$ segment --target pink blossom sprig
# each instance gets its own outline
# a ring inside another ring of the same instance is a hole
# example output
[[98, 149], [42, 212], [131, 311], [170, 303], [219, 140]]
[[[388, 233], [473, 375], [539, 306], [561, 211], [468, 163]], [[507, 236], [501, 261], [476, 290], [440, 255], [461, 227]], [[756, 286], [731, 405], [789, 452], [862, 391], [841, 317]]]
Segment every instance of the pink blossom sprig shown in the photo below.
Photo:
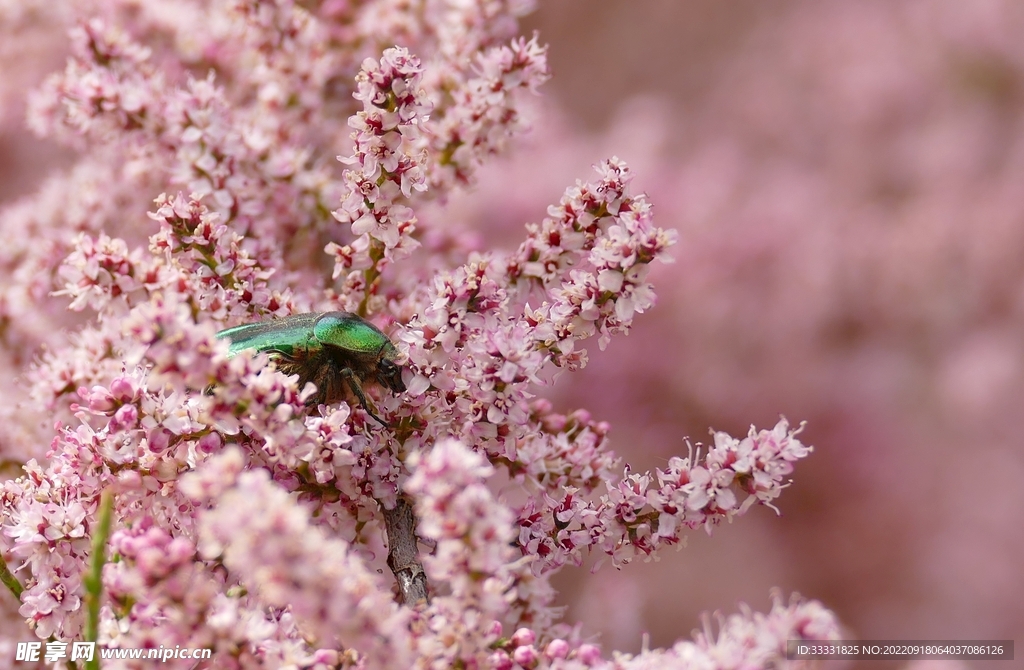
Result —
[[651, 208], [644, 195], [632, 196], [627, 192], [632, 175], [625, 163], [615, 157], [596, 166], [600, 178], [596, 183], [580, 184], [567, 190], [558, 205], [549, 209], [549, 216], [538, 225], [529, 224], [527, 239], [509, 261], [508, 271], [518, 287], [528, 296], [533, 289], [540, 288], [551, 296], [551, 306], [528, 313], [528, 317], [548, 339], [546, 343], [561, 364], [579, 366], [579, 354], [573, 355], [571, 342], [599, 334], [599, 345], [604, 349], [613, 333], [626, 333], [635, 314], [642, 313], [654, 304], [654, 292], [646, 277], [650, 262], [656, 259], [669, 262], [665, 252], [677, 239], [677, 232], [653, 226]]
[[[315, 159], [307, 145], [311, 138], [298, 131], [305, 126], [283, 121], [258, 103], [236, 104], [236, 99], [249, 94], [218, 84], [212, 72], [200, 79], [179, 68], [160, 69], [151, 60], [151, 51], [109, 22], [93, 17], [74, 32], [74, 58], [63, 73], [51, 77], [34, 102], [34, 128], [40, 135], [55, 137], [71, 144], [111, 150], [130, 165], [152, 162], [158, 164], [162, 175], [170, 174], [172, 184], [207, 198], [208, 205], [223, 216], [222, 221], [244, 233], [257, 226], [263, 229], [252, 241], [254, 256], [263, 267], [280, 267], [280, 255], [294, 238], [294, 231], [302, 226], [322, 227], [327, 220], [326, 205], [336, 194], [322, 162]], [[311, 134], [316, 136], [320, 117], [304, 120]], [[130, 178], [145, 183], [144, 172], [136, 167]], [[286, 70], [284, 55], [270, 61]]]
[[489, 667], [511, 670], [526, 668], [533, 670], [582, 670], [586, 668], [605, 670], [646, 670], [652, 668], [700, 668], [704, 670], [733, 670], [737, 668], [790, 667], [778, 665], [787, 660], [787, 645], [790, 640], [829, 641], [841, 639], [841, 629], [834, 615], [817, 601], [803, 599], [794, 594], [787, 602], [775, 592], [771, 610], [766, 614], [756, 613], [743, 604], [740, 613], [717, 617], [717, 633], [713, 628], [710, 617], [705, 618], [703, 630], [695, 633], [693, 641], [681, 640], [668, 649], [645, 650], [637, 655], [613, 653], [610, 659], [604, 658], [598, 645], [559, 638], [546, 641], [530, 628], [521, 628], [510, 637], [493, 646], [498, 648], [488, 659]]
[[614, 477], [613, 472], [620, 468], [619, 460], [608, 447], [609, 423], [593, 420], [587, 410], [579, 410], [563, 415], [553, 411], [552, 403], [540, 397], [531, 403], [531, 420], [537, 422], [539, 430], [523, 437], [517, 445], [515, 460], [507, 464], [511, 475], [527, 484], [537, 486], [538, 490], [560, 490], [570, 487], [590, 493]]
[[133, 133], [144, 128], [152, 130], [154, 123], [159, 123], [159, 115], [154, 114], [164, 87], [163, 75], [150, 62], [151, 50], [135, 42], [124, 32], [98, 18], [92, 18], [71, 30], [72, 55], [63, 73], [51, 75], [41, 91], [32, 99], [33, 109], [29, 116], [33, 129], [41, 135], [55, 134], [77, 145], [76, 134], [101, 143], [111, 142], [120, 132]]
[[[652, 260], [663, 259], [676, 236], [654, 225], [646, 198], [627, 192], [631, 175], [624, 164], [614, 159], [598, 166], [599, 180], [570, 189], [541, 229], [533, 226], [530, 239], [510, 258], [487, 254], [435, 279], [432, 286], [409, 297], [416, 310], [402, 336], [416, 378], [410, 382], [410, 394], [417, 395], [431, 386], [436, 390], [411, 402], [411, 408], [422, 407], [429, 426], [444, 414], [466, 442], [483, 446], [494, 456], [515, 460], [515, 441], [539, 430], [528, 421], [533, 390], [561, 368], [574, 369], [584, 366], [587, 352], [578, 346], [580, 341], [599, 333], [602, 344], [612, 333], [627, 332], [633, 317], [653, 304], [653, 294], [644, 269]], [[542, 301], [535, 310], [529, 306], [530, 298]], [[583, 294], [580, 285], [592, 286], [592, 293]]]
[[[45, 305], [38, 304], [54, 289], [56, 269], [70, 252], [77, 235], [84, 232], [94, 234], [103, 229], [108, 208], [116, 208], [124, 203], [116, 187], [115, 170], [97, 157], [92, 161], [86, 161], [70, 170], [52, 175], [44, 181], [36, 195], [19, 199], [0, 210], [0, 231], [6, 242], [0, 250], [0, 270], [11, 278], [0, 297], [0, 315], [21, 326], [13, 332], [18, 332], [34, 322], [30, 315]], [[114, 186], [101, 196], [98, 189], [107, 181], [114, 181]]]
[[522, 90], [534, 93], [550, 76], [547, 61], [547, 47], [539, 45], [536, 34], [532, 39], [516, 38], [508, 45], [495, 46], [479, 54], [472, 77], [454, 78], [449, 70], [442, 70], [440, 75], [454, 79], [441, 89], [451, 92], [436, 103], [434, 116], [427, 125], [431, 152], [434, 157], [429, 178], [431, 191], [447, 193], [456, 186], [471, 183], [478, 168], [495, 154], [502, 152], [510, 139], [523, 131], [526, 125], [521, 113], [518, 95]]
[[[222, 575], [206, 570], [204, 565], [197, 561], [194, 543], [186, 537], [172, 535], [150, 516], [139, 519], [132, 527], [119, 530], [111, 536], [110, 551], [119, 558], [105, 567], [104, 582], [110, 608], [125, 625], [115, 626], [112, 621], [101, 630], [107, 646], [126, 647], [143, 647], [163, 644], [229, 647], [247, 640], [224, 621], [220, 600], [225, 589]], [[220, 621], [210, 621], [220, 614]]]
[[104, 312], [114, 299], [123, 298], [118, 304], [126, 306], [132, 302], [133, 294], [140, 292], [146, 280], [144, 263], [139, 249], [129, 251], [127, 243], [122, 239], [110, 237], [102, 233], [95, 239], [84, 233], [76, 238], [72, 249], [57, 272], [65, 286], [52, 295], [66, 295], [72, 299], [68, 309], [79, 311], [87, 307], [97, 312]]
[[353, 650], [368, 667], [411, 668], [409, 633], [406, 622], [408, 613], [396, 604], [379, 576], [365, 566], [344, 541], [326, 536], [321, 528], [311, 523], [306, 511], [292, 503], [287, 492], [273, 484], [265, 471], [256, 470], [239, 474], [236, 486], [226, 489], [212, 500], [212, 506], [199, 515], [199, 552], [208, 560], [221, 560], [231, 575], [269, 606], [289, 609], [301, 628], [313, 636], [318, 644]]
[[334, 215], [342, 224], [350, 224], [356, 242], [345, 245], [330, 243], [325, 251], [335, 257], [334, 278], [345, 275], [345, 285], [350, 293], [354, 288], [364, 295], [362, 310], [382, 270], [391, 262], [405, 258], [419, 245], [412, 236], [416, 220], [413, 210], [405, 204], [413, 193], [427, 188], [423, 168], [425, 156], [422, 150], [415, 150], [420, 136], [419, 125], [429, 109], [419, 85], [422, 69], [419, 60], [402, 47], [386, 49], [380, 60], [366, 59], [358, 76], [355, 97], [363, 103], [363, 110], [350, 118], [349, 125], [353, 128], [354, 154], [342, 161], [356, 167], [346, 170], [344, 175], [347, 191]]
[[[498, 640], [501, 620], [516, 599], [516, 577], [524, 571], [523, 561], [516, 565], [514, 518], [509, 509], [497, 501], [484, 482], [495, 470], [483, 457], [455, 440], [446, 440], [436, 444], [429, 453], [414, 455], [410, 463], [413, 473], [405, 487], [406, 492], [415, 497], [419, 535], [437, 544], [433, 554], [424, 558], [424, 567], [432, 583], [451, 593], [433, 599], [423, 619], [444, 621], [445, 636], [454, 639], [445, 646], [447, 666], [485, 664], [491, 645]], [[435, 648], [433, 654], [443, 651]]]
[[813, 449], [795, 438], [803, 427], [792, 430], [783, 418], [772, 430], [751, 431], [741, 441], [721, 432], [715, 433], [715, 442], [702, 459], [698, 451], [686, 458], [672, 457], [666, 470], [640, 474], [630, 473], [627, 467], [624, 477], [595, 502], [577, 494], [574, 488], [564, 486], [560, 492], [548, 491], [541, 500], [532, 499], [519, 511], [520, 545], [526, 555], [540, 555], [533, 568], [544, 572], [568, 563], [580, 565], [586, 552], [596, 550], [607, 554], [617, 566], [640, 556], [650, 556], [662, 547], [680, 544], [686, 529], [704, 528], [710, 535], [715, 525], [743, 514], [754, 504], [770, 504], [787, 485], [794, 463], [810, 454]]
[[645, 651], [635, 656], [618, 655], [613, 662], [598, 667], [620, 670], [638, 670], [657, 667], [706, 668], [710, 670], [722, 670], [741, 668], [787, 667], [787, 644], [789, 640], [832, 641], [843, 638], [837, 618], [819, 602], [804, 600], [795, 595], [787, 602], [776, 592], [770, 613], [765, 614], [754, 612], [744, 605], [740, 613], [718, 618], [718, 632], [713, 632], [709, 618], [705, 620], [704, 630], [695, 635], [695, 641], [679, 641], [669, 649]]
[[[693, 642], [679, 642], [670, 650], [647, 651], [635, 657], [619, 656], [606, 661], [595, 646], [549, 635], [544, 624], [521, 628], [508, 638], [501, 637], [500, 618], [509, 611], [532, 561], [544, 560], [545, 551], [533, 551], [517, 562], [508, 542], [514, 535], [509, 509], [498, 503], [483, 483], [494, 471], [481, 455], [452, 440], [439, 442], [430, 453], [412, 458], [413, 475], [407, 482], [406, 491], [415, 497], [422, 536], [436, 543], [436, 550], [424, 563], [433, 583], [448, 586], [451, 594], [434, 599], [421, 617], [430, 631], [416, 640], [421, 657], [452, 665], [515, 668], [647, 668], [658, 659], [712, 668], [761, 667], [785, 656], [788, 639], [821, 640], [840, 638], [836, 618], [818, 603], [794, 597], [787, 604], [776, 593], [771, 612], [765, 616], [748, 610], [719, 620], [717, 635], [708, 622]], [[780, 451], [792, 458], [805, 449], [780, 424], [775, 431], [752, 434], [743, 443], [720, 433], [716, 435], [716, 446], [704, 461], [706, 467], [736, 457], [749, 463], [737, 465], [739, 471], [750, 473], [750, 463], [772, 461], [789, 463]], [[659, 473], [659, 477], [680, 478], [682, 465], [676, 464], [671, 473]], [[758, 499], [770, 498], [769, 490], [752, 486]], [[691, 491], [691, 499], [698, 498], [705, 488]], [[689, 470], [697, 480], [701, 465]]]
[[[431, 108], [431, 118], [424, 124], [425, 144], [430, 160], [425, 166], [431, 197], [443, 199], [455, 188], [472, 183], [479, 167], [494, 155], [503, 151], [509, 140], [526, 130], [521, 91], [535, 91], [549, 76], [545, 47], [540, 45], [536, 36], [529, 40], [515, 37], [517, 19], [533, 9], [533, 0], [490, 0], [462, 4], [424, 2], [417, 5], [418, 20], [412, 20], [408, 3], [401, 0], [382, 0], [362, 7], [355, 19], [355, 30], [362, 40], [378, 44], [382, 49], [390, 44], [402, 44], [421, 56], [423, 64], [422, 83]], [[382, 42], [382, 36], [394, 36], [390, 42]]]
[[245, 53], [255, 56], [257, 62], [254, 73], [254, 80], [259, 82], [257, 96], [265, 124], [273, 124], [275, 132], [289, 132], [285, 125], [289, 119], [298, 122], [307, 121], [320, 113], [325, 103], [325, 88], [341, 67], [346, 52], [330, 48], [326, 32], [330, 29], [314, 14], [293, 1], [261, 2], [254, 0], [243, 0], [233, 3], [232, 10], [242, 17], [244, 29], [240, 39], [247, 48]]
[[[213, 648], [215, 664], [236, 664], [242, 667], [282, 667], [293, 663], [307, 668], [317, 662], [338, 661], [340, 652], [330, 649], [311, 649], [294, 617], [288, 612], [271, 612], [255, 593], [248, 592], [226, 573], [219, 560], [203, 561], [197, 553], [195, 539], [180, 535], [174, 536], [149, 516], [139, 519], [132, 527], [114, 533], [110, 546], [120, 560], [107, 566], [104, 575], [111, 610], [117, 614], [117, 619], [108, 619], [102, 631], [105, 647], [146, 647], [176, 645]], [[180, 483], [197, 504], [208, 504], [231, 492], [245, 461], [240, 451], [234, 449], [208, 461]]]
[[151, 138], [167, 155], [172, 181], [190, 193], [205, 197], [208, 206], [222, 216], [222, 221], [241, 233], [250, 235], [255, 257], [266, 268], [281, 267], [283, 253], [293, 241], [295, 231], [304, 227], [322, 227], [327, 219], [317, 206], [327, 202], [321, 188], [331, 192], [322, 165], [312, 160], [304, 145], [305, 138], [282, 132], [273, 127], [265, 128], [264, 114], [259, 108], [239, 107], [233, 104], [230, 91], [211, 74], [201, 79], [190, 77], [180, 86], [167, 92], [161, 102], [162, 131]]
[[[238, 317], [266, 314], [282, 314], [294, 311], [290, 292], [274, 289], [269, 281], [273, 271], [263, 269], [244, 247], [242, 236], [221, 222], [218, 214], [211, 212], [194, 196], [187, 199], [180, 194], [172, 198], [162, 194], [156, 201], [157, 210], [150, 217], [160, 223], [160, 230], [150, 238], [150, 246], [154, 254], [164, 254], [164, 261], [187, 286], [178, 288], [182, 293], [192, 296], [195, 309], [221, 321]], [[245, 312], [238, 309], [245, 305]]]
[[[602, 344], [614, 333], [627, 330], [635, 314], [651, 306], [653, 294], [645, 278], [645, 265], [662, 256], [674, 237], [651, 224], [647, 201], [626, 191], [630, 176], [623, 163], [611, 160], [600, 167], [601, 180], [572, 189], [506, 265], [515, 284], [493, 273], [492, 259], [483, 258], [434, 281], [434, 297], [421, 298], [427, 306], [403, 335], [415, 373], [435, 390], [413, 379], [410, 394], [428, 391], [410, 404], [419, 407], [426, 429], [443, 424], [442, 415], [470, 441], [539, 493], [521, 512], [523, 553], [543, 557], [533, 567], [541, 573], [569, 562], [579, 565], [586, 551], [596, 548], [620, 563], [681, 541], [679, 527], [707, 527], [744, 510], [756, 500], [767, 504], [778, 492], [791, 462], [808, 454], [782, 421], [773, 433], [757, 436], [757, 444], [768, 453], [777, 442], [785, 445], [757, 462], [756, 473], [716, 469], [716, 479], [704, 481], [706, 470], [679, 460], [662, 478], [676, 476], [680, 481], [652, 488], [653, 474], [629, 474], [617, 484], [610, 475], [615, 462], [594, 440], [601, 432], [561, 423], [558, 430], [543, 430], [530, 411], [531, 386], [543, 384], [546, 367], [582, 365], [585, 359], [575, 342], [598, 333]], [[597, 472], [604, 476], [610, 490], [597, 504], [588, 499]], [[755, 497], [739, 507], [729, 486], [743, 487], [756, 480]], [[679, 502], [672, 486], [708, 498], [696, 507]], [[749, 451], [748, 443], [727, 446], [721, 435], [709, 463], [715, 464], [720, 451]], [[549, 476], [540, 454], [563, 453], [566, 460], [553, 462], [557, 475]], [[532, 310], [518, 302], [538, 294], [555, 299]], [[583, 438], [581, 452], [570, 448], [570, 435]], [[518, 307], [526, 316], [514, 316]]]
[[[82, 630], [84, 620], [81, 608], [82, 578], [87, 569], [92, 525], [95, 521], [95, 501], [83, 496], [78, 483], [83, 479], [92, 480], [96, 469], [87, 448], [70, 452], [71, 457], [45, 470], [33, 460], [25, 466], [26, 477], [5, 481], [0, 488], [0, 532], [9, 551], [5, 553], [16, 578], [22, 570], [30, 578], [21, 580], [24, 585], [19, 612], [41, 638], [53, 635], [73, 637]], [[23, 498], [28, 493], [35, 493], [37, 497]], [[80, 463], [82, 467], [81, 474], [75, 469]]]
[[[172, 198], [163, 195], [156, 200], [157, 209], [149, 216], [160, 223], [160, 230], [150, 237], [149, 255], [138, 249], [129, 252], [126, 242], [101, 234], [96, 240], [83, 234], [58, 271], [65, 286], [54, 294], [72, 297], [71, 309], [79, 309], [88, 306], [105, 316], [112, 314], [124, 317], [132, 307], [157, 297], [162, 303], [164, 294], [176, 296], [172, 302], [188, 302], [193, 315], [206, 314], [228, 318], [254, 313], [278, 313], [295, 310], [289, 290], [279, 290], [270, 280], [273, 273], [262, 269], [243, 244], [243, 238], [221, 222], [221, 215], [208, 210], [198, 197], [186, 198], [180, 195]], [[44, 357], [36, 384], [37, 396], [54, 403], [61, 394], [109, 380], [122, 365], [118, 357], [121, 335], [113, 324], [110, 328], [85, 329], [79, 336], [81, 343], [93, 351], [103, 351], [84, 360], [73, 357]]]

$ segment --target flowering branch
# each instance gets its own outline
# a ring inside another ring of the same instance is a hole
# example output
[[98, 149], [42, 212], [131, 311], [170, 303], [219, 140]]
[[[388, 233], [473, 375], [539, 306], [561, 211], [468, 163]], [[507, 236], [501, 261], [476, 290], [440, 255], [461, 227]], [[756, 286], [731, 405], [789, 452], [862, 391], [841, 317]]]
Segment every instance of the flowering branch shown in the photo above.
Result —
[[[521, 2], [437, 3], [303, 3], [188, 4], [198, 34], [190, 36], [147, 6], [115, 0], [123, 11], [87, 17], [74, 29], [71, 61], [38, 94], [31, 115], [35, 130], [87, 151], [78, 165], [0, 216], [0, 231], [44, 231], [46, 250], [17, 246], [0, 258], [0, 269], [12, 278], [0, 304], [14, 343], [49, 342], [31, 371], [31, 429], [10, 433], [25, 474], [0, 483], [0, 540], [10, 561], [2, 579], [20, 599], [19, 614], [40, 639], [86, 637], [108, 647], [209, 647], [217, 667], [359, 667], [632, 668], [662, 662], [725, 667], [720, 658], [775, 664], [786, 638], [824, 639], [838, 635], [836, 620], [814, 602], [776, 600], [770, 615], [742, 613], [669, 650], [608, 656], [559, 619], [551, 575], [595, 552], [620, 566], [681, 542], [686, 529], [711, 529], [758, 504], [773, 505], [797, 461], [811, 453], [785, 421], [740, 440], [724, 435], [651, 473], [632, 473], [609, 449], [609, 426], [581, 409], [561, 415], [539, 394], [562, 375], [587, 365], [590, 338], [602, 349], [656, 302], [647, 271], [676, 242], [675, 232], [656, 226], [647, 196], [632, 191], [630, 169], [616, 157], [599, 163], [594, 179], [572, 185], [516, 248], [469, 253], [462, 242], [440, 252], [415, 210], [428, 200], [438, 208], [525, 127], [520, 98], [548, 78], [545, 46], [513, 35]], [[310, 408], [316, 389], [282, 373], [268, 354], [233, 353], [216, 332], [238, 322], [341, 308], [373, 320], [398, 348], [404, 394], [364, 389], [392, 427], [381, 429], [344, 403]], [[329, 158], [348, 131], [354, 144], [340, 175]], [[47, 198], [80, 204], [80, 209], [43, 207]]]
[[[574, 487], [563, 487], [560, 494], [531, 500], [519, 511], [520, 544], [525, 554], [541, 556], [534, 569], [543, 572], [569, 563], [581, 565], [585, 550], [597, 549], [610, 556], [617, 565], [628, 562], [636, 555], [650, 556], [662, 546], [679, 544], [684, 529], [704, 528], [710, 535], [715, 525], [743, 514], [755, 503], [772, 506], [771, 501], [779, 496], [796, 461], [808, 455], [813, 450], [794, 437], [802, 428], [792, 431], [784, 418], [771, 431], [751, 429], [746, 439], [738, 440], [722, 432], [715, 433], [715, 443], [703, 459], [692, 451], [688, 458], [672, 457], [666, 470], [657, 470], [655, 474], [631, 474], [627, 468], [623, 477], [595, 502], [579, 496]], [[747, 494], [741, 502], [738, 492]]]

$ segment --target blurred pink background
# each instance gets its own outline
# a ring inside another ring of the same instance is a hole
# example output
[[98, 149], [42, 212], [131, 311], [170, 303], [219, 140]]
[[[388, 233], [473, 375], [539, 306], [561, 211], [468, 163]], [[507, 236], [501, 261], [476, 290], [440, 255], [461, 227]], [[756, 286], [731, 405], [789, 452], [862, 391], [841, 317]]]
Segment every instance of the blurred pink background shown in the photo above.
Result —
[[[709, 538], [697, 532], [680, 552], [618, 570], [566, 570], [559, 578], [569, 621], [579, 621], [609, 649], [637, 651], [646, 632], [652, 646], [667, 646], [699, 625], [701, 611], [734, 612], [741, 601], [764, 612], [772, 586], [824, 601], [862, 639], [1009, 639], [1024, 629], [1024, 442], [1017, 427], [1024, 403], [1024, 5], [1009, 0], [871, 1], [817, 3], [806, 0], [547, 2], [523, 26], [551, 44], [552, 81], [545, 87], [533, 135], [506, 161], [489, 166], [476, 191], [422, 217], [473, 224], [485, 246], [512, 246], [563, 190], [601, 158], [617, 154], [636, 170], [635, 189], [649, 192], [660, 224], [680, 230], [675, 264], [655, 269], [659, 303], [628, 338], [615, 339], [604, 353], [590, 346], [591, 365], [549, 392], [563, 410], [583, 406], [612, 423], [613, 446], [637, 470], [658, 467], [687, 449], [682, 439], [707, 440], [709, 427], [743, 435], [750, 423], [771, 428], [780, 414], [809, 424], [802, 438], [816, 447], [778, 503], [784, 516], [760, 508]], [[63, 154], [24, 132], [20, 94], [62, 63], [60, 35], [43, 30], [0, 48], [5, 65], [0, 92], [0, 204], [32, 190]]]

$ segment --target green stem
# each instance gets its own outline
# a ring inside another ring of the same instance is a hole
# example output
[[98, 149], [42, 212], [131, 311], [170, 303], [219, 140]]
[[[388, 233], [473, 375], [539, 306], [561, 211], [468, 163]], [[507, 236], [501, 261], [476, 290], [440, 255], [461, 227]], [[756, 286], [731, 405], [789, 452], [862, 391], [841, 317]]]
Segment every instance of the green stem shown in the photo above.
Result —
[[[86, 641], [98, 642], [99, 619], [102, 590], [102, 572], [106, 559], [106, 545], [110, 535], [113, 499], [110, 489], [106, 489], [101, 494], [98, 513], [97, 525], [93, 534], [90, 568], [84, 580], [87, 615], [85, 631]], [[99, 670], [100, 665], [98, 648], [92, 660], [86, 662], [86, 669], [91, 670]]]
[[4, 559], [0, 555], [0, 580], [12, 593], [19, 602], [24, 589], [16, 577], [10, 571]]
[[365, 291], [356, 313], [363, 317], [367, 317], [368, 303], [374, 284], [381, 274], [378, 268], [378, 263], [384, 256], [384, 248], [383, 243], [375, 239], [371, 239], [369, 254], [372, 262], [372, 266], [364, 271]]

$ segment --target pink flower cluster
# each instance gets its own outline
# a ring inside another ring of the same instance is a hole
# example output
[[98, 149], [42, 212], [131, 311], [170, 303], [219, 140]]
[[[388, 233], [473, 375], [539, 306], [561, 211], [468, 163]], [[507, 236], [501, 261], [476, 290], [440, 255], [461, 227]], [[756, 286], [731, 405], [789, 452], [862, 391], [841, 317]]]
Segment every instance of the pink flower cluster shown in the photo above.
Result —
[[514, 39], [509, 45], [494, 46], [475, 55], [475, 76], [458, 78], [442, 70], [435, 75], [445, 79], [446, 86], [437, 90], [451, 89], [450, 100], [438, 99], [430, 140], [431, 152], [440, 158], [431, 173], [431, 188], [444, 193], [457, 184], [472, 183], [476, 171], [487, 158], [502, 151], [510, 139], [523, 130], [524, 124], [516, 96], [519, 90], [535, 91], [548, 77], [545, 48], [541, 46], [536, 37], [528, 41], [523, 38]]
[[[222, 563], [252, 596], [256, 604], [287, 611], [296, 620], [292, 630], [303, 632], [314, 649], [357, 650], [366, 667], [405, 668], [412, 666], [407, 622], [410, 612], [396, 605], [388, 585], [357, 556], [343, 540], [330, 537], [323, 528], [311, 522], [308, 510], [294, 504], [287, 490], [273, 483], [265, 469], [239, 473], [236, 485], [217, 492], [197, 485], [197, 498], [211, 506], [198, 514], [198, 551], [204, 559]], [[244, 463], [239, 453], [230, 451], [217, 458], [228, 460], [238, 470]], [[187, 494], [193, 490], [187, 477], [182, 483]], [[254, 499], [263, 503], [256, 508], [251, 504]]]
[[426, 161], [425, 152], [416, 149], [420, 136], [418, 125], [429, 110], [418, 87], [421, 69], [418, 59], [409, 55], [404, 48], [386, 50], [379, 63], [369, 58], [364, 62], [358, 77], [355, 98], [363, 103], [364, 109], [350, 118], [349, 124], [354, 130], [355, 154], [342, 161], [359, 167], [345, 171], [346, 193], [334, 215], [341, 223], [350, 224], [355, 239], [349, 244], [328, 243], [325, 251], [335, 257], [334, 279], [346, 274], [341, 294], [346, 297], [346, 307], [357, 309], [360, 295], [364, 303], [374, 289], [376, 279], [389, 263], [407, 258], [418, 245], [414, 237], [415, 219], [412, 209], [405, 204], [412, 194], [426, 189], [423, 165]]
[[576, 487], [563, 485], [546, 490], [543, 497], [531, 499], [519, 513], [519, 542], [527, 554], [541, 557], [533, 566], [540, 573], [571, 563], [580, 566], [587, 550], [597, 549], [611, 556], [616, 565], [627, 562], [636, 555], [650, 556], [662, 546], [678, 544], [684, 537], [685, 529], [703, 528], [710, 534], [714, 526], [742, 514], [754, 504], [770, 505], [786, 486], [795, 461], [808, 455], [811, 450], [797, 439], [785, 420], [781, 420], [772, 431], [751, 429], [747, 437], [740, 441], [722, 432], [715, 433], [715, 443], [703, 459], [692, 453], [688, 458], [672, 457], [665, 472], [659, 469], [654, 473], [632, 474], [627, 467], [624, 477], [612, 486], [606, 478], [609, 491], [596, 501], [580, 495]]
[[[51, 331], [74, 324], [74, 335], [54, 335], [32, 370], [31, 416], [49, 416], [52, 429], [10, 433], [17, 442], [1, 448], [22, 460], [24, 475], [0, 483], [0, 548], [13, 576], [24, 585], [19, 614], [40, 638], [74, 639], [98, 616], [98, 642], [110, 646], [210, 646], [218, 668], [349, 667], [639, 668], [663, 661], [696, 667], [736, 667], [779, 662], [786, 639], [836, 637], [835, 619], [814, 602], [777, 603], [767, 617], [747, 612], [722, 622], [719, 634], [636, 656], [607, 655], [559, 618], [550, 575], [596, 550], [620, 565], [682, 541], [684, 529], [712, 526], [777, 498], [795, 462], [809, 453], [784, 422], [739, 441], [719, 432], [707, 453], [673, 459], [664, 472], [633, 474], [608, 449], [608, 426], [581, 409], [563, 415], [537, 394], [589, 360], [584, 344], [595, 336], [601, 349], [655, 303], [648, 267], [665, 256], [676, 235], [655, 225], [647, 197], [632, 192], [630, 170], [616, 157], [599, 163], [595, 180], [572, 185], [516, 250], [463, 253], [455, 264], [423, 243], [415, 207], [443, 201], [524, 128], [521, 93], [533, 91], [548, 77], [544, 47], [511, 34], [521, 3], [333, 3], [304, 7], [284, 0], [217, 7], [186, 3], [200, 21], [194, 36], [130, 2], [112, 2], [73, 28], [73, 57], [39, 92], [31, 119], [37, 131], [86, 150], [79, 166], [0, 217], [0, 229], [45, 214], [53, 251], [22, 258], [70, 309], [39, 313]], [[314, 390], [277, 371], [267, 355], [229, 354], [216, 330], [256, 319], [330, 308], [356, 311], [389, 331], [403, 359], [406, 394], [368, 391], [391, 427], [381, 429], [357, 406], [307, 407]], [[386, 515], [407, 497], [415, 508], [430, 602], [396, 605], [386, 560]], [[87, 215], [46, 210], [42, 198], [84, 189], [95, 200]], [[84, 579], [97, 561], [91, 541], [109, 544], [101, 589]], [[96, 511], [104, 491], [113, 496], [113, 531], [103, 538]], [[345, 119], [355, 145], [343, 171], [330, 157], [342, 148]], [[15, 271], [11, 296], [39, 292]], [[108, 186], [82, 177], [92, 164], [114, 182]], [[399, 4], [407, 22], [382, 21]], [[22, 340], [33, 330], [15, 324]]]

